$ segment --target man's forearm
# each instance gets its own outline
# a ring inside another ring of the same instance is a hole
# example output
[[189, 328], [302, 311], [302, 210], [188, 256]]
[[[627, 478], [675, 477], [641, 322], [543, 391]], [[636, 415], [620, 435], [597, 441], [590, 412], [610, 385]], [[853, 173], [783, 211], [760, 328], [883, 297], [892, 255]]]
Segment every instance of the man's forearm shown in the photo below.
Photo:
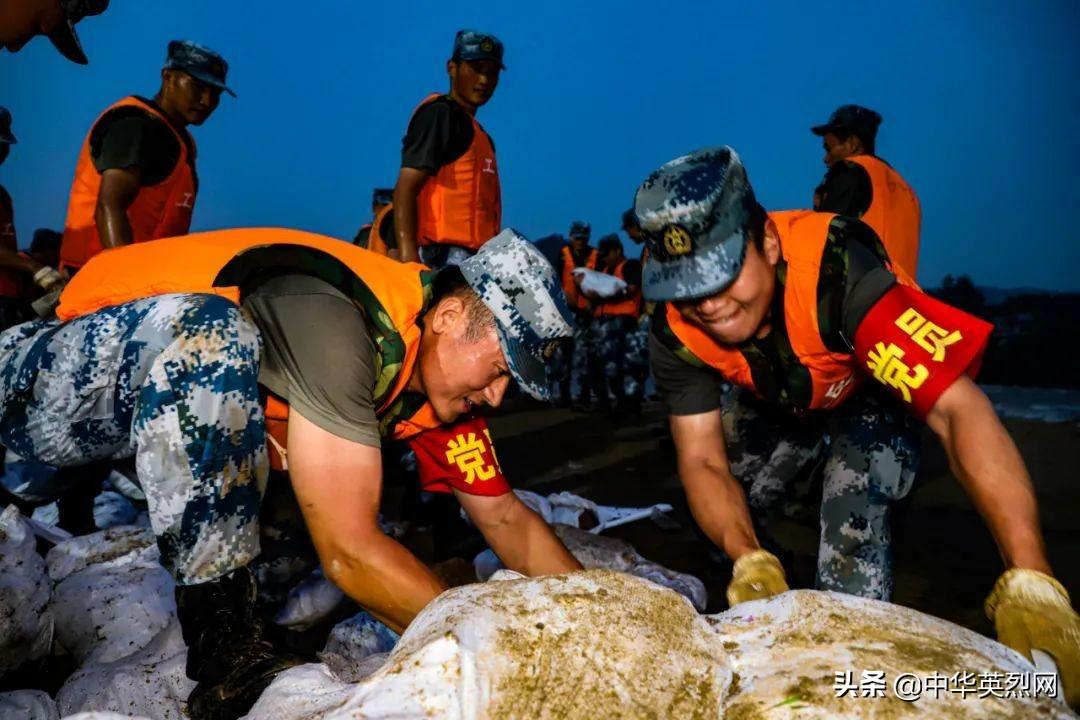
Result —
[[1007, 566], [1038, 570], [1049, 574], [1050, 570], [1040, 529], [1035, 493], [1027, 471], [1015, 444], [1001, 423], [985, 395], [966, 379], [961, 379], [964, 386], [950, 388], [938, 403], [950, 404], [949, 392], [962, 393], [962, 403], [951, 403], [957, 406], [955, 410], [945, 413], [932, 410], [928, 421], [942, 442], [950, 461], [950, 466], [986, 523], [997, 544]]
[[531, 577], [582, 570], [582, 566], [563, 544], [554, 531], [539, 515], [521, 503], [513, 518], [496, 530], [485, 533], [485, 537], [505, 565], [511, 569]]
[[428, 603], [446, 588], [435, 574], [399, 543], [376, 530], [351, 549], [337, 548], [321, 557], [326, 574], [342, 591], [374, 616], [400, 633]]
[[679, 472], [692, 514], [706, 536], [729, 557], [734, 561], [746, 553], [759, 549], [760, 545], [754, 532], [750, 512], [744, 492], [735, 477], [725, 470], [702, 462], [691, 464], [680, 464]]
[[99, 203], [95, 212], [95, 221], [99, 239], [103, 247], [107, 249], [119, 247], [133, 243], [133, 234], [130, 222], [127, 216], [126, 209], [114, 203]]
[[396, 188], [394, 194], [394, 224], [397, 241], [399, 259], [403, 262], [415, 262], [419, 261], [417, 242], [418, 213], [417, 208], [417, 201], [418, 191], [414, 191], [410, 186], [405, 188]]

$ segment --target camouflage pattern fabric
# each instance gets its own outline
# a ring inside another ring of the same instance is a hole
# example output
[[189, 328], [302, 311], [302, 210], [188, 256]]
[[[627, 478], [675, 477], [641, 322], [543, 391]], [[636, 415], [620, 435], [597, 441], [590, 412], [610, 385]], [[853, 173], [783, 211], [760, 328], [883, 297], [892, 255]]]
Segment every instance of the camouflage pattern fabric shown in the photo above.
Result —
[[649, 373], [648, 338], [651, 326], [650, 315], [644, 314], [637, 319], [637, 324], [628, 334], [626, 340], [626, 351], [624, 367], [624, 395], [640, 404], [644, 396], [645, 388]]
[[763, 511], [777, 506], [784, 499], [800, 470], [823, 458], [824, 473], [816, 588], [889, 601], [892, 593], [890, 507], [912, 489], [920, 451], [920, 427], [918, 421], [892, 400], [869, 387], [829, 414], [801, 419], [756, 401], [748, 392], [739, 389], [726, 394], [722, 414], [729, 459], [734, 475], [742, 481], [755, 517], [760, 522]]
[[595, 361], [590, 369], [592, 385], [596, 392], [598, 401], [601, 407], [608, 407], [612, 400], [620, 404], [626, 394], [624, 385], [630, 333], [637, 329], [637, 318], [624, 316], [603, 316], [594, 318], [590, 341], [593, 345]]
[[572, 336], [557, 347], [547, 367], [547, 380], [551, 389], [550, 393], [553, 400], [558, 404], [567, 405], [575, 400], [588, 401], [592, 391], [592, 384], [588, 373], [587, 349], [592, 337], [592, 324], [595, 319], [587, 310], [572, 310]]
[[151, 523], [161, 550], [161, 561], [181, 585], [208, 582], [244, 565], [259, 553], [259, 512], [268, 472], [263, 416], [257, 382], [260, 354], [260, 335], [238, 307], [222, 297], [205, 295], [163, 295], [111, 307], [68, 322], [36, 321], [17, 326], [0, 335], [0, 441], [21, 456], [57, 466], [83, 465], [91, 461], [135, 456], [138, 475], [148, 501]]

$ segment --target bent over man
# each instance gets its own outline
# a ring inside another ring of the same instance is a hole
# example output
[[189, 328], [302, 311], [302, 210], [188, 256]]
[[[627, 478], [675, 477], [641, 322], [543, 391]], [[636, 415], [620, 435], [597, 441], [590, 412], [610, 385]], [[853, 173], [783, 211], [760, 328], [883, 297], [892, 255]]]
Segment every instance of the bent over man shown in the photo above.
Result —
[[80, 150], [68, 204], [61, 255], [62, 266], [72, 274], [103, 249], [186, 234], [190, 226], [198, 189], [195, 142], [186, 127], [202, 125], [216, 109], [223, 91], [236, 96], [225, 84], [228, 65], [216, 52], [188, 41], [171, 41], [158, 92], [153, 100], [131, 95], [113, 104], [94, 122]]
[[[992, 326], [925, 295], [889, 257], [871, 227], [851, 218], [808, 211], [766, 213], [757, 202], [737, 154], [727, 146], [693, 152], [658, 168], [637, 191], [634, 210], [650, 247], [642, 278], [645, 299], [658, 301], [650, 343], [652, 373], [669, 408], [679, 472], [693, 515], [707, 536], [736, 562], [727, 597], [732, 604], [788, 590], [780, 560], [760, 547], [751, 513], [781, 500], [796, 471], [825, 452], [817, 587], [886, 600], [891, 594], [889, 506], [911, 488], [918, 437], [908, 426], [908, 416], [926, 422], [942, 442], [955, 473], [995, 537], [1006, 567], [985, 605], [1001, 641], [1026, 654], [1035, 647], [1055, 656], [1071, 703], [1080, 702], [1080, 621], [1064, 588], [1052, 576], [1039, 527], [1035, 495], [1019, 452], [973, 379]], [[733, 397], [721, 398], [723, 381], [738, 388]]]
[[213, 232], [136, 245], [100, 255], [84, 267], [62, 295], [58, 320], [26, 323], [0, 336], [0, 439], [21, 456], [60, 466], [134, 455], [165, 567], [176, 577], [178, 616], [188, 648], [187, 675], [200, 682], [188, 702], [192, 717], [235, 717], [244, 713], [276, 672], [298, 661], [277, 651], [266, 641], [255, 605], [258, 584], [248, 565], [260, 554], [260, 508], [270, 466], [286, 470], [326, 576], [376, 617], [399, 631], [444, 588], [442, 582], [405, 548], [378, 530], [377, 517], [382, 480], [380, 438], [409, 439], [416, 450], [427, 490], [453, 492], [506, 565], [531, 576], [580, 568], [543, 520], [520, 502], [499, 474], [485, 423], [473, 413], [483, 406], [498, 406], [513, 377], [529, 392], [544, 397], [543, 361], [559, 338], [569, 335], [568, 313], [551, 267], [526, 240], [507, 229], [461, 266], [434, 273], [417, 264], [401, 264], [340, 241], [292, 230], [261, 229]]

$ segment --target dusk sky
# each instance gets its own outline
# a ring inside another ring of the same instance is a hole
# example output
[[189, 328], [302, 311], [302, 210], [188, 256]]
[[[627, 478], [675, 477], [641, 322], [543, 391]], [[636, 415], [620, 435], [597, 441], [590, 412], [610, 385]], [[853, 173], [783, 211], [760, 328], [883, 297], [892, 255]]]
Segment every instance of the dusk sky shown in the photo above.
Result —
[[884, 115], [877, 150], [912, 183], [924, 207], [919, 281], [933, 287], [946, 273], [971, 275], [978, 284], [1080, 291], [1080, 240], [1072, 214], [1080, 209], [1080, 122], [1080, 4], [1073, 0], [1030, 2], [815, 3], [729, 2], [425, 3], [146, 1], [114, 0], [106, 14], [82, 21], [78, 31], [92, 63], [84, 68], [65, 61], [45, 39], [36, 39], [16, 56], [0, 52], [0, 104], [10, 108], [18, 143], [0, 171], [0, 181], [13, 197], [20, 243], [27, 244], [35, 227], [62, 227], [75, 158], [90, 123], [108, 104], [128, 94], [154, 95], [169, 39], [191, 39], [220, 51], [230, 63], [229, 81], [239, 98], [224, 96], [217, 113], [198, 129], [200, 190], [193, 229], [286, 225], [349, 239], [368, 217], [371, 187], [394, 184], [402, 137], [411, 111], [428, 92], [446, 90], [445, 64], [456, 29], [470, 27], [494, 33], [505, 42], [507, 67], [494, 98], [477, 116], [496, 142], [503, 188], [504, 222], [533, 238], [566, 230], [574, 218], [592, 222], [594, 237], [614, 231], [638, 184], [657, 165], [697, 147], [729, 143], [741, 154], [759, 198], [770, 210], [807, 206], [824, 170], [820, 140], [808, 131], [841, 103], [865, 104]]

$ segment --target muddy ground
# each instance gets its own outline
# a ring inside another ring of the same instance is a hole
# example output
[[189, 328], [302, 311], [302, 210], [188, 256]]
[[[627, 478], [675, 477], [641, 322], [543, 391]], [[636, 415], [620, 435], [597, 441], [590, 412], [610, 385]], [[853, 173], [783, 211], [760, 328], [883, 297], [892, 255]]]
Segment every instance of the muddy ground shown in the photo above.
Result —
[[[689, 515], [675, 471], [674, 452], [660, 403], [648, 403], [640, 424], [621, 426], [598, 414], [544, 408], [519, 399], [493, 418], [491, 423], [503, 469], [514, 486], [542, 493], [571, 491], [603, 504], [626, 505], [672, 504], [681, 529], [664, 531], [648, 520], [617, 528], [607, 533], [631, 542], [641, 554], [668, 567], [701, 577], [709, 589], [709, 613], [725, 610], [724, 590], [730, 577], [730, 565], [716, 560]], [[893, 520], [895, 601], [988, 634], [993, 630], [982, 612], [982, 603], [1003, 568], [990, 534], [950, 472], [939, 442], [927, 431], [920, 470], [912, 494], [895, 511]], [[1028, 465], [1037, 490], [1051, 563], [1062, 582], [1076, 594], [1080, 588], [1080, 424], [1005, 421]], [[793, 515], [772, 520], [775, 537], [792, 558], [785, 562], [792, 587], [813, 587], [818, 533], [817, 505], [821, 489], [807, 481], [800, 488], [809, 495]]]

